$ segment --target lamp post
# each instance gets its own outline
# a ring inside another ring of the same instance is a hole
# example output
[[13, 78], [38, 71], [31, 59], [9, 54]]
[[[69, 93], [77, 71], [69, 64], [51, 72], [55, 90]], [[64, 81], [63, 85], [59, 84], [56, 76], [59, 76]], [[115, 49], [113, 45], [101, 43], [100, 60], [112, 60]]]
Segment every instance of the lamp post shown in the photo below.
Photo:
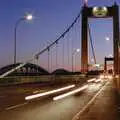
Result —
[[74, 59], [74, 55], [76, 52], [80, 52], [80, 49], [77, 49], [73, 51], [72, 56], [72, 71], [73, 73], [73, 69]]
[[33, 19], [33, 18], [32, 14], [26, 14], [28, 15], [24, 16], [17, 21], [15, 25], [14, 32], [14, 64], [16, 64], [16, 43], [17, 35], [17, 31], [18, 25], [19, 25], [21, 21], [28, 20], [28, 21]]

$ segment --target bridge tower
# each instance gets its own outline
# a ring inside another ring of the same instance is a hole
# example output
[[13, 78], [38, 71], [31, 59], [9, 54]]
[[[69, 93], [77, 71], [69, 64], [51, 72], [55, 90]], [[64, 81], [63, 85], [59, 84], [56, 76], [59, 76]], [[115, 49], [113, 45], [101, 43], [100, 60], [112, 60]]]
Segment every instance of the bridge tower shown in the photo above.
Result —
[[113, 61], [114, 60], [113, 57], [105, 57], [104, 60], [104, 72], [107, 73], [107, 61]]
[[119, 53], [120, 55], [119, 46], [119, 42], [120, 44], [119, 39], [119, 9], [117, 4], [116, 3], [112, 6], [95, 7], [89, 7], [85, 5], [84, 5], [81, 12], [82, 16], [82, 25], [81, 30], [82, 28], [81, 33], [82, 31], [81, 36], [81, 72], [85, 73], [86, 72], [88, 71], [88, 18], [105, 18], [112, 17], [113, 19], [113, 51], [114, 67], [114, 73], [115, 75], [120, 73], [120, 60]]

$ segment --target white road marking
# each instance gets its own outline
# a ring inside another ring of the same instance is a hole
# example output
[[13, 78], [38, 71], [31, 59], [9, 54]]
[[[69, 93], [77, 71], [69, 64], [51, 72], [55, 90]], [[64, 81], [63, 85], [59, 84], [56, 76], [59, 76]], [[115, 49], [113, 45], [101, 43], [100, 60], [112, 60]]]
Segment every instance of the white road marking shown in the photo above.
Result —
[[29, 103], [27, 102], [20, 104], [9, 107], [5, 108], [5, 110], [9, 110], [17, 108], [25, 105]]
[[106, 86], [108, 83], [109, 85], [109, 81], [93, 96], [93, 98], [86, 104], [88, 105], [85, 105], [83, 109], [74, 116], [72, 120], [78, 120], [80, 115], [84, 113], [92, 104], [97, 97], [103, 90]]

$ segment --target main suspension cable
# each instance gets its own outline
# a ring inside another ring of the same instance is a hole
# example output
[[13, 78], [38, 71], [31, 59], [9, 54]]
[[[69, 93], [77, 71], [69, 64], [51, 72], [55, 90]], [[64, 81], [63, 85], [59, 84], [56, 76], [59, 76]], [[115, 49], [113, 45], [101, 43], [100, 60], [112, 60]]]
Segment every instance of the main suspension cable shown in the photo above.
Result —
[[39, 52], [36, 54], [35, 55], [35, 59], [37, 55], [38, 56], [45, 52], [46, 51], [54, 45], [57, 43], [55, 42], [58, 42], [61, 38], [65, 38], [64, 37], [71, 29], [77, 21], [79, 18], [81, 13], [81, 11], [72, 23], [65, 31], [66, 32], [64, 32], [53, 42], [44, 49]]

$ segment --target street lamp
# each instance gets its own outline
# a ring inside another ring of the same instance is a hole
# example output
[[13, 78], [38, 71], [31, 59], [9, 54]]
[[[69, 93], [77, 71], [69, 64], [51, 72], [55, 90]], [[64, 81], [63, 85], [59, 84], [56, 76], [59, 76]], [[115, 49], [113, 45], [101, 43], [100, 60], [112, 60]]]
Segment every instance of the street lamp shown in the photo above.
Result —
[[80, 52], [80, 49], [77, 49], [73, 51], [72, 56], [72, 73], [73, 71], [73, 65], [74, 55], [76, 52]]
[[110, 38], [109, 37], [105, 37], [105, 39], [106, 41], [110, 41]]
[[17, 32], [17, 28], [21, 21], [28, 20], [29, 21], [33, 19], [33, 18], [32, 14], [27, 14], [27, 15], [22, 17], [16, 22], [14, 30], [14, 64], [16, 64], [16, 44]]

